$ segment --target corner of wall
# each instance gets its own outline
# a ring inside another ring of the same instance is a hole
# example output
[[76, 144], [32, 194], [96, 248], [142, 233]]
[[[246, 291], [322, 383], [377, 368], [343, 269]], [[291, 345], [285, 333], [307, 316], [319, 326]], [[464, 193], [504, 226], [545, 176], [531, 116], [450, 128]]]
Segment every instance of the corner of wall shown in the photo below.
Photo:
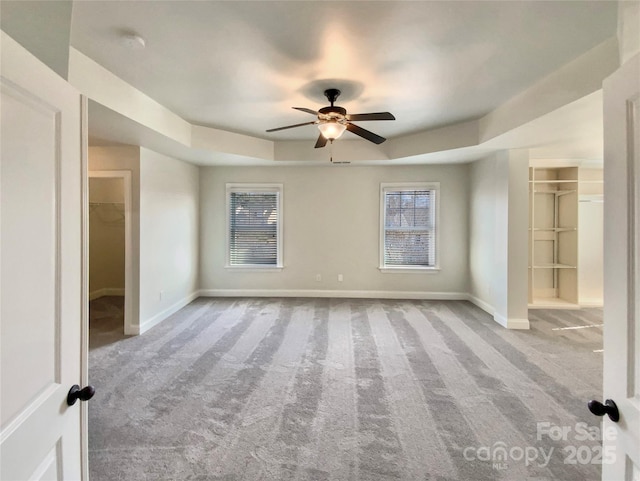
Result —
[[131, 326], [139, 328], [137, 334], [142, 334], [163, 321], [196, 299], [200, 295], [200, 291], [197, 290], [162, 311], [155, 314], [149, 318], [140, 322], [139, 326]]
[[475, 305], [489, 314], [493, 316], [495, 311], [494, 307], [488, 303], [472, 294], [473, 293], [467, 293], [467, 300]]
[[494, 313], [494, 320], [499, 324], [508, 329], [513, 329], [526, 330], [530, 329], [530, 324], [529, 320], [525, 318], [521, 319], [515, 318], [507, 318], [497, 313]]

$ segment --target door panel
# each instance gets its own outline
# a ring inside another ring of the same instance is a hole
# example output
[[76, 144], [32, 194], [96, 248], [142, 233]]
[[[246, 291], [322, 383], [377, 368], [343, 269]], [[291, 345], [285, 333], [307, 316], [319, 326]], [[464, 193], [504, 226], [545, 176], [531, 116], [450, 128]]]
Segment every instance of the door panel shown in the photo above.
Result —
[[[59, 171], [57, 153], [60, 143], [57, 111], [51, 106], [37, 105], [14, 87], [3, 82], [1, 87], [2, 157], [2, 319], [23, 319], [23, 322], [3, 323], [1, 347], [3, 352], [1, 375], [2, 428], [6, 427], [8, 421], [21, 412], [54, 383], [60, 383], [59, 368], [56, 359], [60, 349], [57, 340], [60, 336], [58, 307], [60, 300], [56, 285], [59, 269], [56, 252], [59, 229], [56, 213]], [[22, 146], [31, 142], [31, 155], [24, 156]], [[25, 251], [30, 253], [28, 260], [22, 255]], [[24, 356], [28, 352], [38, 352], [33, 356]], [[12, 122], [19, 117], [20, 122]]]
[[604, 83], [604, 144], [605, 148], [604, 175], [605, 222], [604, 227], [604, 397], [612, 399], [616, 403], [620, 413], [620, 421], [616, 423], [604, 418], [605, 428], [613, 431], [614, 435], [604, 437], [605, 448], [615, 453], [615, 462], [603, 465], [603, 480], [628, 481], [637, 480], [640, 464], [640, 252], [640, 137], [640, 54], [628, 61]]
[[81, 480], [82, 442], [80, 402], [70, 408], [65, 402], [70, 386], [81, 383], [82, 328], [82, 188], [83, 174], [81, 118], [82, 105], [79, 93], [5, 34], [1, 33], [0, 92], [1, 97], [0, 234], [0, 402], [0, 480], [48, 479]]
[[41, 464], [36, 470], [35, 474], [29, 479], [35, 481], [44, 481], [55, 480], [59, 479], [57, 475], [59, 471], [58, 464], [58, 452], [59, 450], [57, 445], [46, 457]]

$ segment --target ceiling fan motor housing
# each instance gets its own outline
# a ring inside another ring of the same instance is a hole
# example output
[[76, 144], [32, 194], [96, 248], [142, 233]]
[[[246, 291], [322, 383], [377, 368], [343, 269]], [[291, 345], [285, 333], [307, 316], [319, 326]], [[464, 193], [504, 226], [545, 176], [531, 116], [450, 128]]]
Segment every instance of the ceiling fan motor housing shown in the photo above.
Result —
[[318, 114], [319, 120], [323, 120], [328, 121], [334, 120], [339, 122], [346, 121], [346, 116], [347, 112], [344, 108], [336, 106], [332, 106], [319, 109]]

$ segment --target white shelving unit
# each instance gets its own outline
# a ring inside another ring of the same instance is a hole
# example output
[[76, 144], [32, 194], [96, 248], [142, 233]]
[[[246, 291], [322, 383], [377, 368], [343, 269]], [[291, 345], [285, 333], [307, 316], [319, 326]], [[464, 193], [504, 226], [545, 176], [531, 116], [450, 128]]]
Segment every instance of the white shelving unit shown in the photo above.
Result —
[[530, 218], [529, 227], [529, 308], [578, 308], [578, 278], [577, 274], [578, 250], [578, 167], [549, 168], [531, 167], [529, 171]]

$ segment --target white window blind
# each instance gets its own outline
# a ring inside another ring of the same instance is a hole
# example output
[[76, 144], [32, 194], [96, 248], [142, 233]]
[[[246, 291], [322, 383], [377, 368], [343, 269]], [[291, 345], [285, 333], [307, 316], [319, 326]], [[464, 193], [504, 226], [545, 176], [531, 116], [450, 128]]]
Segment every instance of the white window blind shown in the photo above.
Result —
[[383, 242], [382, 267], [431, 268], [436, 267], [436, 244], [437, 194], [438, 190], [436, 184], [396, 187], [383, 187], [382, 191], [383, 197]]
[[279, 188], [249, 188], [228, 187], [228, 262], [228, 266], [280, 267], [280, 243], [280, 201], [281, 193]]

